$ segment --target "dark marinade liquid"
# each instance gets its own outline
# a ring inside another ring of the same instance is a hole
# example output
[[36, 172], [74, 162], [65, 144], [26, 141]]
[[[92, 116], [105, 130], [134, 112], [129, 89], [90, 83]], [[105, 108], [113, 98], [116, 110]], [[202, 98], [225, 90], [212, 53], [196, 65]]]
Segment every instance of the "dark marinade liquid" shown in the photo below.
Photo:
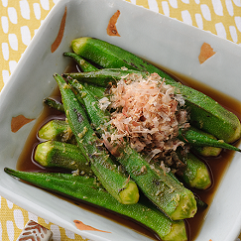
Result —
[[[17, 165], [17, 169], [23, 171], [59, 172], [64, 170], [53, 168], [43, 168], [34, 161], [34, 151], [36, 147], [42, 140], [39, 139], [37, 135], [39, 129], [51, 119], [65, 119], [65, 115], [56, 110], [45, 107], [41, 115], [38, 119], [26, 142], [25, 146], [19, 158]], [[230, 163], [233, 157], [234, 153], [233, 151], [224, 150], [218, 157], [211, 158], [198, 156], [206, 163], [210, 170], [212, 181], [212, 185], [206, 190], [202, 191], [196, 190], [192, 190], [198, 197], [209, 205], [211, 204], [213, 197], [222, 177]], [[237, 115], [240, 121], [241, 119], [241, 113], [240, 102], [209, 87], [203, 84], [184, 77], [183, 76], [179, 77], [174, 74], [172, 76], [177, 80], [185, 84], [206, 94], [215, 100], [227, 109]], [[61, 198], [63, 198], [87, 210], [106, 217], [114, 221], [130, 228], [154, 240], [160, 240], [152, 231], [145, 229], [140, 225], [120, 216], [121, 215], [111, 213], [101, 208], [81, 202], [71, 200], [58, 195]], [[194, 218], [187, 219], [186, 224], [189, 241], [194, 241], [200, 230], [208, 209], [202, 211], [198, 211]], [[72, 63], [66, 72], [75, 72], [79, 71], [78, 67], [73, 64]], [[60, 92], [56, 89], [51, 97], [60, 100]]]

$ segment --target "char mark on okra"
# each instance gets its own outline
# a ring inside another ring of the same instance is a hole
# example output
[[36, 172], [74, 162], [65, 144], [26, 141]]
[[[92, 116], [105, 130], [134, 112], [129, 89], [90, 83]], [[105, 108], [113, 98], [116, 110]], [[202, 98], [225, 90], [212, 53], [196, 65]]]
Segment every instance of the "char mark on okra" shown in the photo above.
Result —
[[81, 116], [81, 112], [80, 114], [76, 109], [73, 109], [73, 110], [77, 115], [79, 123], [81, 123], [84, 119], [82, 115]]

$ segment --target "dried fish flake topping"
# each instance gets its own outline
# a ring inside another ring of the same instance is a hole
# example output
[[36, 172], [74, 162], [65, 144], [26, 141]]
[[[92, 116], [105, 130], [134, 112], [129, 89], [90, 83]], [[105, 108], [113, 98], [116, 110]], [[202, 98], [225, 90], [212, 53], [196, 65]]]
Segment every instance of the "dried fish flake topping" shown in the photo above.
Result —
[[109, 123], [113, 125], [116, 129], [115, 134], [110, 135], [106, 134], [111, 139], [109, 144], [114, 144], [117, 138], [119, 140], [124, 137], [128, 138], [132, 148], [136, 149], [139, 152], [146, 152], [150, 160], [157, 156], [165, 156], [166, 154], [176, 150], [178, 146], [184, 146], [183, 142], [177, 139], [179, 128], [185, 129], [189, 127], [187, 111], [182, 107], [185, 105], [185, 101], [180, 94], [176, 95], [174, 92], [174, 87], [166, 84], [164, 80], [157, 74], [153, 73], [149, 77], [145, 78], [139, 75], [131, 74], [122, 78], [117, 84], [117, 86], [112, 86], [110, 90], [110, 102], [104, 98], [107, 104], [103, 104], [103, 99], [101, 105], [117, 110], [111, 114], [111, 119]]

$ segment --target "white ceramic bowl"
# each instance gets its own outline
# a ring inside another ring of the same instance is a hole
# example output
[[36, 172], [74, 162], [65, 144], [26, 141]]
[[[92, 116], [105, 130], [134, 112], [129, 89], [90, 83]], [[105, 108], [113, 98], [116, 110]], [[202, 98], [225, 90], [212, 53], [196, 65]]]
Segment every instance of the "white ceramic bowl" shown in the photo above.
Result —
[[[240, 65], [241, 47], [208, 33], [161, 15], [131, 4], [121, 0], [62, 0], [57, 3], [44, 22], [21, 59], [16, 69], [2, 91], [0, 97], [0, 194], [20, 206], [50, 221], [85, 237], [95, 240], [150, 240], [130, 229], [113, 222], [103, 217], [82, 209], [64, 200], [58, 198], [42, 190], [17, 181], [3, 172], [4, 167], [16, 168], [16, 163], [28, 136], [35, 122], [31, 122], [23, 127], [16, 133], [11, 132], [10, 124], [12, 117], [22, 114], [30, 118], [37, 118], [43, 109], [42, 100], [51, 94], [56, 85], [52, 76], [55, 72], [62, 73], [70, 60], [62, 57], [62, 53], [68, 50], [72, 39], [82, 36], [89, 36], [99, 38], [119, 46], [136, 54], [145, 59], [183, 75], [207, 84], [216, 89], [241, 101], [240, 85], [241, 71]], [[196, 241], [233, 241], [239, 235], [241, 224], [241, 190], [238, 189], [241, 182], [241, 156], [238, 152], [234, 157], [220, 184], [199, 235]], [[63, 39], [57, 50], [51, 54], [51, 46], [57, 35], [65, 7], [67, 7], [67, 16]], [[121, 37], [111, 37], [105, 32], [110, 18], [117, 10], [121, 10], [117, 24], [117, 28]], [[209, 43], [213, 48], [216, 54], [201, 65], [197, 59], [203, 42]], [[98, 229], [112, 232], [106, 233], [95, 231], [81, 231], [76, 228], [73, 222], [75, 218]]]

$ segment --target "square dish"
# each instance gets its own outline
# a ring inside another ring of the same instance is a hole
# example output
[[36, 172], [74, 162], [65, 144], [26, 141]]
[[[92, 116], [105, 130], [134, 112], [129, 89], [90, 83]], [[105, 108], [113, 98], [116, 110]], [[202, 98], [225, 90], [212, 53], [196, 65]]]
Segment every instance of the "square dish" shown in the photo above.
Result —
[[[31, 122], [23, 127], [16, 133], [11, 132], [11, 118], [21, 114], [29, 118], [34, 119], [38, 117], [43, 109], [42, 102], [43, 98], [50, 95], [56, 86], [55, 82], [52, 76], [55, 72], [62, 73], [69, 61], [62, 57], [62, 53], [68, 50], [72, 39], [82, 36], [96, 37], [124, 48], [151, 62], [177, 73], [199, 81], [212, 87], [241, 101], [239, 86], [239, 77], [241, 73], [238, 62], [241, 51], [240, 47], [213, 35], [161, 15], [123, 1], [97, 0], [74, 0], [70, 1], [59, 1], [47, 18], [23, 56], [11, 78], [0, 95], [0, 132], [1, 136], [0, 145], [0, 194], [22, 207], [48, 220], [83, 236], [95, 240], [149, 240], [148, 238], [136, 233], [130, 229], [120, 225], [100, 216], [91, 213], [41, 190], [16, 181], [3, 172], [4, 167], [16, 168], [18, 157], [35, 122]], [[201, 232], [196, 240], [234, 240], [240, 231], [241, 221], [241, 206], [239, 202], [241, 195], [234, 188], [241, 178], [239, 174], [241, 154], [236, 154], [231, 164], [225, 174], [205, 219]], [[117, 23], [117, 27], [120, 37], [111, 37], [105, 32], [110, 18], [117, 10], [121, 11]], [[201, 65], [198, 60], [201, 46], [205, 42], [209, 43], [213, 48], [216, 54]], [[67, 8], [67, 15], [63, 38], [57, 49], [52, 54], [51, 47], [57, 36], [65, 8]], [[81, 231], [76, 228], [73, 222], [76, 218], [100, 230], [106, 230], [112, 233]]]

